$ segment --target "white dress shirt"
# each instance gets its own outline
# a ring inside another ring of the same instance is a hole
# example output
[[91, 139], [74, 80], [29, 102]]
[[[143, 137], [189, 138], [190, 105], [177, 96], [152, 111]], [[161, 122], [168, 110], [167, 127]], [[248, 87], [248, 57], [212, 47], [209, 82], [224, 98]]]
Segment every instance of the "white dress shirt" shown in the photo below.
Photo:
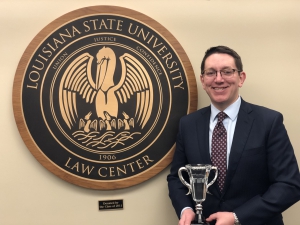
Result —
[[[241, 103], [241, 97], [239, 96], [237, 100], [232, 104], [225, 109], [224, 111], [227, 115], [227, 116], [223, 121], [224, 126], [227, 132], [227, 169], [228, 167], [229, 157], [231, 149], [232, 142], [236, 124], [237, 118], [237, 117]], [[220, 111], [212, 104], [211, 105], [211, 114], [210, 118], [209, 137], [209, 150], [211, 155], [211, 144], [213, 131], [216, 125], [217, 121], [217, 115]]]

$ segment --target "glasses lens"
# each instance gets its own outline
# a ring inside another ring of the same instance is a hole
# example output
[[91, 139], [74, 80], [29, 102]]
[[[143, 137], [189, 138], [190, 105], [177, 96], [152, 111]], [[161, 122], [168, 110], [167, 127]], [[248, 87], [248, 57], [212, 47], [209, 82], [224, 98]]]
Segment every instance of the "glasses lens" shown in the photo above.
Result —
[[212, 70], [207, 70], [204, 72], [205, 76], [211, 77], [216, 75], [216, 71]]
[[233, 75], [234, 71], [233, 69], [224, 69], [226, 70], [222, 70], [221, 73], [223, 76], [229, 76]]

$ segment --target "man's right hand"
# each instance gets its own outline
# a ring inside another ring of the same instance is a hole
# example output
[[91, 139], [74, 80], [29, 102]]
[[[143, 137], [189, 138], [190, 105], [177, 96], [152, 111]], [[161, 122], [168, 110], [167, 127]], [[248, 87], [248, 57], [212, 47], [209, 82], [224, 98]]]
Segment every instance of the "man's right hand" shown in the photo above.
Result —
[[195, 214], [192, 209], [188, 208], [186, 209], [182, 212], [181, 219], [179, 221], [178, 225], [191, 225], [191, 223], [194, 219], [195, 218]]

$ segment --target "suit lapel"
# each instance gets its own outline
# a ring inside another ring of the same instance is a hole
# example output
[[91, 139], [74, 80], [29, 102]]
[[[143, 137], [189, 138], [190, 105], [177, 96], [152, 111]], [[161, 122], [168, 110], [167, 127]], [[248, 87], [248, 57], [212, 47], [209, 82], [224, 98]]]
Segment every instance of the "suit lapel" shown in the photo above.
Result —
[[201, 164], [211, 164], [209, 149], [209, 128], [210, 114], [211, 112], [210, 107], [207, 107], [200, 111], [201, 112], [201, 116], [200, 117], [197, 121], [196, 130], [197, 128], [197, 137], [199, 149]]
[[254, 118], [248, 114], [252, 111], [250, 104], [249, 104], [242, 100], [241, 106], [239, 111], [236, 125], [230, 153], [229, 160], [228, 170], [227, 172], [224, 190], [223, 194], [224, 192], [225, 194], [230, 185], [230, 182], [235, 173], [238, 164], [246, 143], [253, 123]]
[[[196, 125], [197, 129], [197, 137], [199, 149], [199, 151], [201, 159], [201, 164], [207, 164], [212, 165], [212, 164], [209, 151], [209, 126], [210, 120], [211, 110], [210, 106], [209, 106], [200, 111], [201, 113]], [[215, 196], [219, 196], [220, 198], [220, 192], [218, 189], [216, 181], [211, 187], [208, 188], [209, 192]], [[211, 171], [209, 177], [208, 182], [209, 182], [214, 179], [215, 174], [216, 173]]]

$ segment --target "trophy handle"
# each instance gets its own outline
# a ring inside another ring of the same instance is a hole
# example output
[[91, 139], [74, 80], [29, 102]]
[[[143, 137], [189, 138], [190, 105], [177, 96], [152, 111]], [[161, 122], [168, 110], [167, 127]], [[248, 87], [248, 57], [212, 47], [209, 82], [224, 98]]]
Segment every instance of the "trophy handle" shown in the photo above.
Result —
[[[218, 172], [217, 167], [213, 166], [212, 165], [211, 170], [215, 170], [215, 176], [211, 182], [207, 185], [207, 189], [216, 181], [218, 174]], [[209, 193], [208, 190], [207, 192]]]
[[182, 176], [182, 171], [186, 171], [188, 174], [188, 170], [184, 167], [181, 167], [178, 171], [178, 175], [181, 181], [188, 189], [189, 190], [187, 194], [186, 195], [192, 194], [191, 193], [191, 185], [185, 181], [183, 177]]

